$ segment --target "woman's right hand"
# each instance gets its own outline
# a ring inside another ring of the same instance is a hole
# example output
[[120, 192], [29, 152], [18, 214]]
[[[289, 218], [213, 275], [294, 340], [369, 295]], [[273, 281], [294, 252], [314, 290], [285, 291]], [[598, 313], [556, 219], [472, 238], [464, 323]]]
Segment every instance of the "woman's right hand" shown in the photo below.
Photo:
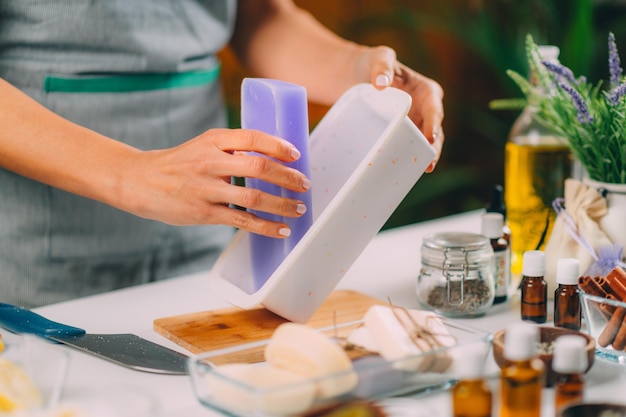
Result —
[[[233, 129], [212, 129], [174, 148], [139, 152], [127, 159], [124, 171], [126, 178], [121, 186], [129, 207], [123, 208], [137, 215], [175, 225], [218, 224], [228, 225], [267, 236], [283, 238], [289, 236], [290, 231], [287, 225], [262, 219], [248, 212], [229, 206], [233, 205], [288, 217], [299, 217], [309, 209], [303, 202], [273, 195], [254, 189], [231, 184], [231, 177], [259, 178], [296, 192], [306, 192], [312, 183], [300, 172], [267, 157], [286, 162], [293, 162], [301, 156], [298, 150], [287, 141], [255, 130]], [[265, 156], [247, 154], [254, 151]]]

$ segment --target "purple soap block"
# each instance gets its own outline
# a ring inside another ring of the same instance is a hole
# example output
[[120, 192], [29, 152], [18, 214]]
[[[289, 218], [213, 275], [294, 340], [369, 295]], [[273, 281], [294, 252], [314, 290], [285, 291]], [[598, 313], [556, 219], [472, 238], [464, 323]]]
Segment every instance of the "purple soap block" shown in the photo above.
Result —
[[[242, 83], [241, 96], [241, 121], [243, 129], [254, 129], [283, 138], [293, 144], [300, 151], [301, 156], [297, 161], [285, 164], [303, 173], [307, 178], [311, 178], [309, 154], [309, 137], [307, 95], [304, 87], [294, 84], [272, 79], [254, 78], [245, 78]], [[307, 207], [307, 212], [299, 218], [291, 218], [250, 210], [249, 211], [262, 218], [274, 221], [284, 221], [291, 229], [291, 235], [286, 239], [273, 238], [252, 233], [250, 234], [251, 256], [255, 290], [261, 288], [310, 227], [313, 220], [312, 212], [311, 191], [297, 193], [256, 178], [246, 178], [246, 187], [255, 188], [275, 195], [302, 200]]]

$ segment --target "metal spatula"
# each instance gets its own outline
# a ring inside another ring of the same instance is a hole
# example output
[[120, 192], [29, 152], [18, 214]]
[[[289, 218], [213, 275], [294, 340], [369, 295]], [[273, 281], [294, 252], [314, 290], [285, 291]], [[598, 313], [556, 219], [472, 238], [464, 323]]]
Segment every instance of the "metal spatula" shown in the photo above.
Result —
[[28, 309], [8, 304], [0, 303], [0, 326], [15, 333], [24, 333], [33, 334], [49, 340], [59, 342], [123, 366], [140, 371], [164, 374], [187, 374], [186, 362], [187, 358], [185, 355], [132, 334], [87, 334], [85, 330], [52, 321]]

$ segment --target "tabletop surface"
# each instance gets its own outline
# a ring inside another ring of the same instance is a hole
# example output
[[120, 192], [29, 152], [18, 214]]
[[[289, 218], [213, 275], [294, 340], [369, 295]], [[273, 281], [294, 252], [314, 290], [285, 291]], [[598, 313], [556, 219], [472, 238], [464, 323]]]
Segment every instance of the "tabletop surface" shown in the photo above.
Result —
[[[188, 354], [184, 349], [153, 331], [154, 319], [228, 307], [227, 303], [211, 291], [205, 272], [38, 308], [37, 312], [50, 319], [86, 329], [90, 333], [132, 333], [160, 344]], [[88, 404], [113, 411], [110, 415], [131, 416], [186, 417], [219, 415], [201, 406], [193, 394], [189, 377], [162, 375], [133, 371], [68, 348], [70, 363], [63, 399], [69, 403]], [[420, 248], [423, 236], [429, 233], [445, 231], [462, 231], [480, 233], [480, 210], [452, 216], [380, 232], [369, 244], [338, 285], [337, 289], [351, 289], [382, 299], [390, 298], [394, 304], [419, 309], [415, 291], [416, 282], [420, 266]], [[626, 388], [626, 368], [597, 360], [587, 376], [586, 400], [626, 403], [623, 393]], [[484, 317], [457, 320], [486, 331], [492, 332], [505, 327], [511, 322], [520, 320], [518, 295], [516, 293], [508, 302], [493, 307]], [[442, 416], [450, 415], [449, 392], [445, 392], [415, 399], [420, 408], [427, 407]], [[553, 389], [544, 389], [542, 417], [553, 416]]]

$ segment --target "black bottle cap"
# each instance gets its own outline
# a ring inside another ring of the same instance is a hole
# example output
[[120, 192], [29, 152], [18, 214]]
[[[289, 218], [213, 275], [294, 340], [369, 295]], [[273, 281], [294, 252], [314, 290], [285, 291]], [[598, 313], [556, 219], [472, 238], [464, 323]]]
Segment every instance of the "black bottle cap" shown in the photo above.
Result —
[[486, 212], [494, 212], [501, 213], [506, 220], [506, 207], [504, 203], [504, 194], [502, 185], [497, 184], [492, 188], [491, 199], [489, 204], [486, 208]]

